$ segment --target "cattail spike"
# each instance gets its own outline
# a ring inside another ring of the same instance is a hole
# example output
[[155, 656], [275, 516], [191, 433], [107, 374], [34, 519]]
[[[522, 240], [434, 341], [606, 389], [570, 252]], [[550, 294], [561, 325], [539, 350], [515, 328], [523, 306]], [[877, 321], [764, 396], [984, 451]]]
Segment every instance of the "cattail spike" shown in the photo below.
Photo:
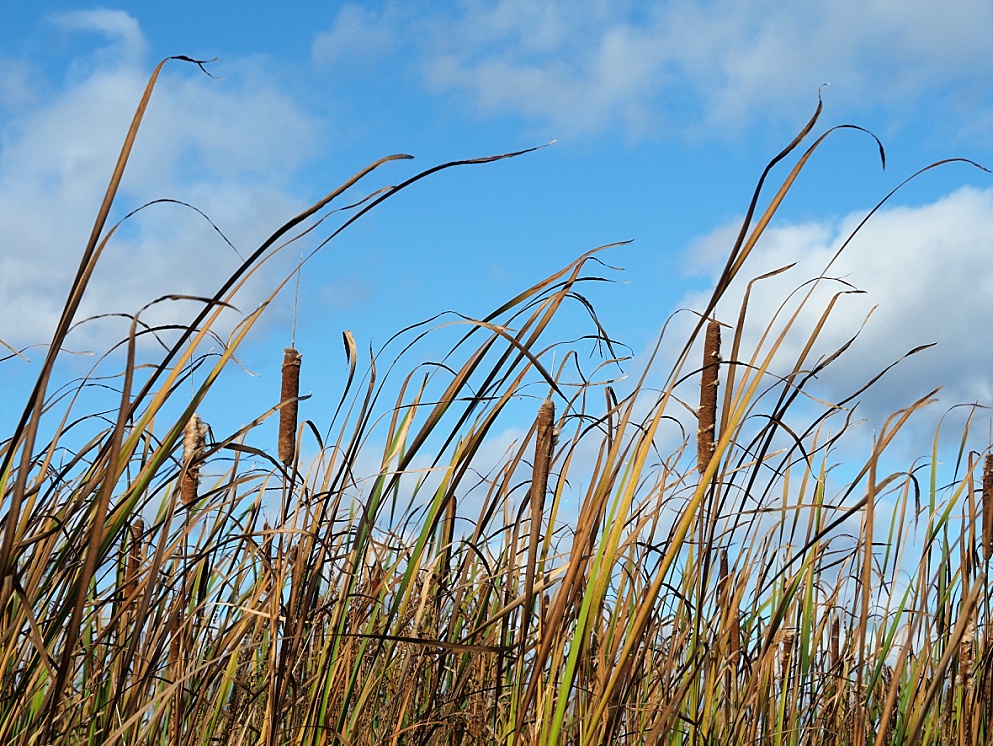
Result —
[[289, 347], [284, 350], [284, 360], [282, 366], [281, 397], [282, 406], [280, 410], [278, 445], [278, 453], [280, 461], [287, 466], [293, 462], [295, 457], [295, 445], [297, 424], [300, 368], [302, 356], [296, 349]]
[[972, 688], [974, 675], [973, 667], [974, 663], [974, 647], [976, 636], [976, 629], [974, 619], [970, 618], [960, 642], [958, 667], [959, 669], [959, 684], [963, 691], [967, 691]]
[[840, 619], [836, 616], [832, 619], [831, 628], [830, 644], [831, 654], [831, 664], [833, 668], [838, 668], [841, 662], [840, 657]]
[[982, 507], [982, 538], [983, 554], [985, 561], [989, 563], [993, 554], [993, 454], [987, 454], [984, 461], [982, 495], [981, 503]]
[[790, 674], [793, 652], [797, 636], [796, 632], [793, 628], [788, 628], [783, 630], [781, 638], [783, 647], [782, 647], [780, 663], [781, 669], [781, 678], [785, 689], [790, 678]]
[[184, 431], [183, 450], [183, 468], [181, 480], [181, 495], [183, 504], [188, 505], [197, 499], [200, 479], [200, 469], [204, 456], [207, 434], [210, 427], [202, 421], [198, 414], [194, 413], [188, 421]]
[[721, 339], [719, 322], [715, 319], [708, 321], [705, 339], [701, 383], [701, 392], [698, 416], [699, 420], [698, 441], [698, 467], [701, 474], [705, 472], [715, 451], [717, 403], [719, 381], [720, 349]]
[[556, 437], [554, 427], [555, 408], [553, 402], [549, 397], [540, 406], [536, 424], [536, 446], [532, 485], [532, 500], [542, 502], [546, 491], [550, 464], [554, 450]]
[[144, 533], [144, 520], [138, 516], [131, 525], [128, 560], [125, 583], [125, 601], [133, 597], [137, 587], [137, 576], [142, 558], [142, 537]]
[[728, 589], [727, 587], [729, 571], [729, 558], [726, 548], [722, 548], [719, 557], [718, 595], [722, 603], [725, 599], [725, 595]]

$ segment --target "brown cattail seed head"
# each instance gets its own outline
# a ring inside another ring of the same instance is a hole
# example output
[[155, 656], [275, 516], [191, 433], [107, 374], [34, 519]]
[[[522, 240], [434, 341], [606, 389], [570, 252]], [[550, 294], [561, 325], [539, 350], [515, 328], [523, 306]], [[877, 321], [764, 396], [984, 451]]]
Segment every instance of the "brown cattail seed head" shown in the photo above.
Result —
[[137, 587], [137, 578], [142, 558], [142, 538], [144, 531], [144, 520], [138, 516], [131, 525], [128, 560], [126, 572], [125, 599], [133, 597]]
[[698, 467], [701, 474], [705, 472], [715, 451], [716, 419], [719, 378], [718, 378], [720, 359], [720, 325], [715, 318], [708, 322], [705, 338], [699, 411], [698, 450]]
[[183, 467], [181, 481], [181, 493], [183, 505], [188, 505], [197, 499], [200, 476], [200, 468], [203, 460], [207, 435], [209, 427], [206, 423], [202, 421], [198, 414], [194, 413], [185, 427], [183, 443]]
[[736, 664], [739, 658], [741, 642], [741, 631], [738, 607], [731, 598], [729, 601], [730, 616], [729, 639], [729, 659], [732, 664]]
[[975, 622], [971, 617], [968, 622], [964, 633], [961, 639], [959, 653], [959, 683], [962, 688], [967, 690], [972, 688], [973, 682], [974, 646], [976, 635]]
[[554, 450], [555, 440], [554, 424], [555, 412], [554, 402], [549, 398], [542, 403], [539, 409], [536, 424], [536, 442], [535, 459], [532, 478], [532, 505], [542, 505], [546, 491], [550, 466]]
[[834, 668], [840, 665], [840, 621], [836, 615], [832, 621], [830, 642], [831, 656], [831, 664]]
[[719, 558], [718, 594], [722, 602], [728, 589], [727, 587], [729, 571], [729, 560], [727, 550], [722, 547]]
[[984, 462], [982, 496], [982, 541], [984, 558], [988, 563], [993, 555], [993, 454], [987, 454]]
[[793, 650], [796, 640], [796, 632], [791, 627], [782, 631], [782, 642], [783, 646], [781, 654], [781, 677], [785, 682], [789, 677]]
[[294, 461], [295, 455], [295, 444], [297, 424], [300, 368], [302, 356], [298, 351], [291, 347], [284, 350], [284, 360], [282, 366], [281, 397], [278, 444], [278, 454], [281, 462], [288, 465]]

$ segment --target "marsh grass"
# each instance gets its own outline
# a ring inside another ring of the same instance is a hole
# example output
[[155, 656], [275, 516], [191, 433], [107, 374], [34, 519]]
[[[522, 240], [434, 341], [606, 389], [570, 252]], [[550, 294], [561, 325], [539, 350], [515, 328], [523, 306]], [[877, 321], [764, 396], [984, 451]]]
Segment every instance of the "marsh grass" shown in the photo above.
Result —
[[[991, 739], [989, 600], [993, 456], [962, 451], [951, 477], [939, 469], [939, 439], [919, 462], [888, 470], [890, 445], [934, 392], [891, 416], [862, 455], [839, 467], [832, 461], [864, 388], [828, 404], [807, 391], [825, 366], [843, 364], [847, 345], [815, 358], [813, 352], [842, 292], [833, 297], [810, 329], [797, 328], [813, 290], [770, 322], [753, 350], [744, 346], [748, 292], [735, 319], [716, 319], [717, 307], [800, 172], [831, 129], [800, 154], [762, 211], [766, 179], [810, 137], [821, 109], [763, 174], [710, 302], [684, 338], [668, 322], [655, 355], [635, 381], [621, 380], [618, 355], [583, 294], [598, 260], [595, 249], [479, 320], [458, 319], [462, 331], [444, 360], [403, 369], [427, 331], [416, 325], [397, 338], [403, 354], [362, 360], [351, 334], [343, 335], [349, 375], [330, 423], [299, 422], [301, 353], [286, 349], [281, 392], [266, 392], [250, 426], [212, 436], [198, 413], [210, 411], [212, 387], [269, 302], [242, 319], [215, 356], [196, 353], [260, 263], [305, 235], [325, 230], [324, 245], [375, 205], [440, 169], [489, 162], [492, 158], [443, 164], [335, 211], [331, 205], [400, 155], [374, 163], [273, 233], [200, 309], [167, 351], [150, 366], [137, 361], [138, 339], [148, 331], [135, 316], [115, 385], [120, 404], [110, 415], [84, 414], [99, 434], [77, 445], [61, 400], [48, 394], [54, 366], [94, 266], [114, 231], [107, 218], [161, 65], [142, 99], [34, 390], [2, 451], [3, 524], [0, 742], [33, 744], [750, 744], [984, 744]], [[485, 447], [526, 406], [535, 423], [495, 461]], [[553, 336], [558, 315], [585, 312], [589, 335], [565, 343]], [[783, 377], [770, 374], [788, 333], [808, 340]], [[278, 411], [278, 442], [259, 442], [260, 425]]]

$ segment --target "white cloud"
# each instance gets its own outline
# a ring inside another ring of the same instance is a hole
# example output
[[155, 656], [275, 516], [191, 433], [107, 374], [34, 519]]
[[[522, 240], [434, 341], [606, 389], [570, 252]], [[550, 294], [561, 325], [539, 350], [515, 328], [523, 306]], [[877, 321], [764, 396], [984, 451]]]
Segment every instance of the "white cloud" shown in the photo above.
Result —
[[32, 79], [32, 71], [30, 66], [22, 60], [8, 57], [0, 56], [0, 105], [3, 109], [16, 110], [29, 106], [38, 99], [37, 81]]
[[337, 72], [371, 64], [387, 53], [388, 49], [396, 43], [393, 17], [387, 13], [380, 14], [349, 2], [342, 6], [331, 29], [316, 36], [312, 46], [312, 58], [318, 66], [333, 68]]
[[388, 4], [380, 15], [351, 5], [344, 7], [330, 30], [316, 37], [314, 59], [329, 60], [379, 54], [389, 45], [419, 60], [424, 82], [434, 91], [462, 95], [470, 106], [485, 114], [506, 113], [521, 115], [564, 134], [596, 131], [619, 125], [634, 135], [656, 129], [678, 110], [680, 128], [737, 129], [760, 120], [807, 115], [819, 84], [830, 81], [832, 102], [863, 111], [882, 105], [895, 105], [913, 115], [941, 104], [957, 110], [956, 121], [990, 117], [993, 58], [989, 55], [986, 29], [993, 27], [993, 6], [982, 0], [957, 0], [943, 5], [872, 0], [836, 0], [827, 3], [723, 2], [622, 3], [503, 0], [495, 3], [465, 2], [452, 15], [425, 10], [415, 16], [408, 5], [402, 18], [397, 4]]
[[124, 10], [93, 9], [64, 12], [52, 16], [52, 21], [65, 31], [92, 31], [102, 33], [111, 43], [111, 47], [101, 51], [101, 55], [110, 60], [122, 58], [132, 63], [140, 62], [147, 50], [147, 44], [136, 19]]
[[993, 25], [993, 7], [980, 1], [963, 0], [942, 7], [925, 3], [896, 3], [883, 0], [864, 2], [837, 0], [827, 3], [793, 4], [741, 2], [734, 3], [678, 4], [661, 16], [659, 40], [669, 49], [670, 59], [702, 92], [709, 121], [728, 126], [742, 117], [753, 118], [767, 105], [808, 108], [812, 89], [823, 81], [834, 84], [831, 95], [839, 101], [860, 106], [912, 102], [941, 92], [941, 88], [955, 81], [964, 92], [973, 84], [993, 79], [993, 65], [987, 51], [988, 42], [982, 30]]
[[[121, 12], [98, 11], [58, 16], [59, 24], [68, 29], [96, 29], [105, 32], [114, 42], [75, 62], [66, 88], [39, 103], [22, 100], [3, 127], [0, 184], [0, 338], [15, 346], [45, 342], [50, 337], [134, 112], [152, 68], [144, 58], [145, 42], [134, 19]], [[218, 81], [181, 62], [168, 63], [153, 96], [125, 174], [112, 222], [140, 203], [159, 198], [181, 199], [204, 211], [246, 256], [274, 229], [305, 206], [288, 188], [291, 174], [315, 148], [318, 125], [259, 65], [247, 59]], [[199, 215], [173, 205], [160, 205], [133, 217], [110, 243], [90, 285], [77, 319], [102, 312], [132, 313], [153, 298], [169, 293], [211, 295], [239, 262], [237, 256]], [[89, 326], [70, 339], [70, 347], [103, 350], [120, 336], [121, 324]], [[187, 320], [191, 308], [169, 303], [149, 315], [162, 323]], [[261, 284], [237, 305], [249, 312], [259, 300]], [[268, 290], [285, 274], [283, 270], [268, 275]]]
[[[812, 385], [828, 399], [850, 394], [877, 373], [915, 347], [934, 342], [937, 346], [913, 356], [890, 372], [864, 399], [859, 411], [881, 427], [885, 417], [939, 386], [944, 386], [936, 415], [957, 403], [993, 404], [993, 348], [989, 344], [989, 319], [993, 318], [993, 271], [988, 258], [993, 255], [993, 191], [965, 187], [924, 206], [885, 208], [873, 216], [829, 269], [824, 268], [865, 215], [854, 213], [837, 222], [812, 222], [768, 229], [717, 311], [720, 319], [734, 326], [747, 280], [771, 270], [798, 261], [796, 268], [755, 286], [749, 301], [743, 350], [750, 351], [791, 291], [806, 280], [822, 275], [841, 279], [866, 293], [842, 296], [805, 368], [809, 369], [820, 355], [829, 354], [856, 333], [869, 312], [873, 313], [853, 346]], [[784, 373], [798, 355], [831, 294], [849, 289], [838, 281], [824, 281], [781, 351], [779, 373]], [[713, 258], [712, 271], [718, 272], [737, 228], [723, 227], [692, 245], [696, 255]], [[707, 296], [693, 292], [679, 304], [699, 309], [706, 306]], [[781, 314], [775, 328], [781, 329], [788, 315]], [[799, 300], [799, 294], [787, 306], [791, 311]]]
[[470, 3], [462, 16], [441, 24], [424, 55], [425, 82], [435, 91], [466, 93], [477, 109], [486, 114], [510, 112], [548, 123], [569, 133], [598, 130], [618, 121], [632, 130], [642, 131], [652, 116], [647, 106], [660, 88], [659, 74], [664, 52], [653, 43], [651, 28], [636, 27], [606, 8], [588, 4], [579, 7], [557, 3], [535, 4], [508, 0], [491, 7]]

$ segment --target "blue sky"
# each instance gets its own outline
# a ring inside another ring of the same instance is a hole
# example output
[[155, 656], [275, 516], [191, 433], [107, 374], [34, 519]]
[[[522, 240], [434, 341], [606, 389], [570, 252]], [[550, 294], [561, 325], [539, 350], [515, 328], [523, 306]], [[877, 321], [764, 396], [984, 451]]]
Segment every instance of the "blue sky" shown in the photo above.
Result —
[[[742, 277], [800, 260], [780, 285], [752, 301], [755, 318], [769, 318], [788, 290], [817, 274], [860, 217], [900, 181], [933, 161], [957, 156], [993, 166], [993, 58], [988, 48], [993, 6], [984, 0], [933, 3], [855, 2], [506, 2], [299, 3], [253, 7], [234, 2], [103, 5], [74, 2], [3, 3], [0, 52], [0, 339], [18, 349], [45, 342], [54, 324], [141, 90], [159, 59], [178, 54], [210, 60], [211, 79], [190, 64], [170, 63], [156, 90], [124, 181], [118, 212], [158, 197], [196, 204], [246, 255], [277, 226], [381, 155], [408, 153], [416, 160], [390, 164], [369, 188], [397, 182], [436, 163], [555, 143], [518, 159], [442, 172], [380, 206], [317, 256], [302, 275], [296, 344], [304, 354], [304, 388], [317, 392], [328, 384], [316, 371], [343, 371], [340, 331], [350, 330], [361, 348], [378, 347], [400, 328], [450, 309], [478, 317], [598, 244], [633, 240], [602, 255], [613, 283], [590, 291], [609, 333], [643, 357], [674, 308], [701, 308], [763, 167], [806, 122], [822, 89], [825, 108], [817, 132], [844, 122], [868, 128], [883, 141], [888, 159], [883, 171], [872, 138], [851, 130], [834, 133], [810, 163]], [[993, 176], [962, 164], [952, 164], [919, 178], [897, 195], [831, 270], [868, 293], [843, 302], [824, 344], [849, 337], [878, 305], [842, 371], [822, 383], [829, 392], [848, 390], [917, 344], [939, 343], [893, 374], [863, 407], [874, 422], [938, 385], [946, 387], [936, 414], [959, 402], [993, 403]], [[199, 218], [164, 204], [127, 223], [99, 269], [80, 315], [131, 311], [164, 292], [207, 293], [235, 266], [237, 257]], [[275, 389], [281, 348], [289, 343], [293, 296], [285, 293], [241, 353], [244, 364], [262, 377], [240, 380], [240, 398]], [[0, 364], [0, 421], [7, 432], [42, 354], [37, 347]], [[100, 351], [121, 335], [121, 324], [99, 321], [72, 336], [75, 349]], [[262, 397], [249, 415], [238, 397], [213, 415], [236, 426], [275, 402]], [[263, 279], [281, 279], [297, 258], [289, 253]], [[64, 375], [77, 375], [91, 363], [69, 355]], [[724, 320], [732, 322], [739, 293], [730, 296]], [[979, 448], [989, 443], [988, 414], [981, 426]], [[263, 282], [248, 290], [247, 304], [262, 292]]]

